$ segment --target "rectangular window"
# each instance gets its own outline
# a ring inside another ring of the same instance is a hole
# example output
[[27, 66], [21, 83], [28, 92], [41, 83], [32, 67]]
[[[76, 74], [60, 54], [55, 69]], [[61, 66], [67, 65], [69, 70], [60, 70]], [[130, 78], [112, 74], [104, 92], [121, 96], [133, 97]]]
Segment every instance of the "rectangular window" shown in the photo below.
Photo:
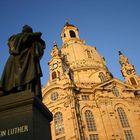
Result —
[[87, 56], [89, 58], [93, 58], [91, 56], [91, 52], [88, 50], [86, 50]]
[[126, 140], [134, 140], [134, 138], [131, 130], [124, 130], [124, 135], [125, 133]]
[[89, 135], [90, 139], [91, 140], [99, 140], [98, 134], [91, 134]]
[[82, 100], [89, 100], [89, 95], [82, 95]]

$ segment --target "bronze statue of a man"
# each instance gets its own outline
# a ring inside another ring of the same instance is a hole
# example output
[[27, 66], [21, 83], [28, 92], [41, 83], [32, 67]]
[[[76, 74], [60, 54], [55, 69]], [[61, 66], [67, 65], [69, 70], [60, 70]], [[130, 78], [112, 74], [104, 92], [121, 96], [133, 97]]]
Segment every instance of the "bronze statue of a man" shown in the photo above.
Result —
[[42, 75], [42, 73], [40, 65], [40, 60], [44, 52], [45, 46], [45, 42], [41, 39], [41, 35], [43, 35], [39, 32], [33, 32], [32, 28], [30, 26], [26, 25], [24, 27], [23, 25], [22, 33], [17, 34], [10, 37], [8, 41], [8, 43], [10, 55], [4, 69], [1, 80], [1, 84], [4, 95], [12, 93], [14, 93], [26, 90], [30, 90], [35, 93], [35, 95], [39, 97], [42, 101], [41, 89], [41, 85], [40, 78]]

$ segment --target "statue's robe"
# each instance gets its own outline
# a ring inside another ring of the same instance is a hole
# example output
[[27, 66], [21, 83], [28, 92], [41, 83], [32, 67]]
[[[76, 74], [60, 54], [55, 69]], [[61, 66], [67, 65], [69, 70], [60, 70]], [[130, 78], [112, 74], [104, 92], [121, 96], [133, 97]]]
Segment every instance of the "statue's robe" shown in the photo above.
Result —
[[33, 85], [41, 84], [36, 82], [40, 79], [40, 78], [42, 75], [42, 73], [39, 61], [43, 54], [45, 47], [45, 43], [41, 38], [41, 33], [39, 32], [35, 33], [22, 33], [15, 35], [11, 36], [8, 41], [8, 43], [10, 55], [6, 64], [3, 72], [1, 81], [2, 87], [4, 92], [18, 91], [18, 89], [25, 87], [30, 83], [35, 84]]

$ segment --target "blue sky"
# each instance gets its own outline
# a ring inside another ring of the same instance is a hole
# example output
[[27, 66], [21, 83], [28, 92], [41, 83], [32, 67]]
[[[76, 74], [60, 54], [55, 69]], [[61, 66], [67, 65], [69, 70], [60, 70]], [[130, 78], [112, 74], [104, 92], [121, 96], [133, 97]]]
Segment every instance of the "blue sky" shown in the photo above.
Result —
[[119, 58], [117, 50], [121, 50], [129, 59], [129, 63], [133, 63], [139, 76], [140, 72], [139, 62], [140, 46], [140, 0], [0, 0], [0, 75], [1, 75], [5, 64], [7, 59], [9, 55], [7, 43], [8, 38], [12, 35], [21, 32], [22, 26], [26, 24], [32, 26], [33, 30], [42, 32], [42, 37], [46, 43], [46, 48], [45, 53], [41, 61], [41, 64], [43, 73], [42, 84], [45, 85], [49, 77], [49, 68], [47, 64], [50, 59], [50, 52], [53, 46], [53, 41], [56, 40], [59, 47], [62, 45], [60, 34], [62, 30], [63, 26], [67, 20], [72, 24], [79, 28], [79, 35], [81, 39], [85, 40], [88, 45], [95, 46], [100, 54], [105, 57], [108, 67], [114, 76], [121, 80], [123, 80], [120, 70]]

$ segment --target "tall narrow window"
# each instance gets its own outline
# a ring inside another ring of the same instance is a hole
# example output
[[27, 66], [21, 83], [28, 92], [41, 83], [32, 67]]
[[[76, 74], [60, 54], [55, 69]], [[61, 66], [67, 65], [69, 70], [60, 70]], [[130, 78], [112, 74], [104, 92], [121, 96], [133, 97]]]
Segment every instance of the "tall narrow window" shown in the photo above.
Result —
[[102, 72], [99, 73], [99, 78], [101, 79], [101, 83], [102, 82], [106, 81], [106, 78], [104, 73]]
[[53, 72], [52, 73], [52, 80], [56, 78], [57, 76], [55, 71]]
[[130, 79], [132, 85], [137, 85], [136, 81], [132, 76]]
[[63, 121], [63, 117], [61, 112], [57, 112], [54, 116], [54, 120], [55, 130], [56, 135], [63, 134], [64, 132], [64, 126]]
[[117, 110], [120, 121], [123, 128], [125, 128], [129, 127], [129, 123], [126, 115], [123, 109], [124, 108], [118, 107], [118, 109]]
[[70, 30], [69, 33], [70, 33], [70, 37], [74, 38], [75, 36], [76, 38], [76, 35], [74, 31]]
[[119, 96], [119, 92], [117, 88], [115, 87], [113, 87], [112, 90], [113, 93], [116, 97]]
[[88, 131], [92, 132], [90, 131], [96, 131], [96, 125], [94, 119], [94, 117], [91, 111], [89, 110], [88, 109], [85, 113], [85, 116], [88, 130]]
[[66, 34], [64, 32], [63, 36], [66, 37]]
[[132, 131], [131, 132], [130, 127], [125, 111], [122, 109], [124, 108], [118, 107], [117, 110], [118, 114], [121, 124], [124, 129], [124, 133], [126, 140], [134, 140], [134, 137]]
[[90, 58], [91, 58], [91, 53], [88, 49], [86, 52], [87, 53], [87, 57]]

